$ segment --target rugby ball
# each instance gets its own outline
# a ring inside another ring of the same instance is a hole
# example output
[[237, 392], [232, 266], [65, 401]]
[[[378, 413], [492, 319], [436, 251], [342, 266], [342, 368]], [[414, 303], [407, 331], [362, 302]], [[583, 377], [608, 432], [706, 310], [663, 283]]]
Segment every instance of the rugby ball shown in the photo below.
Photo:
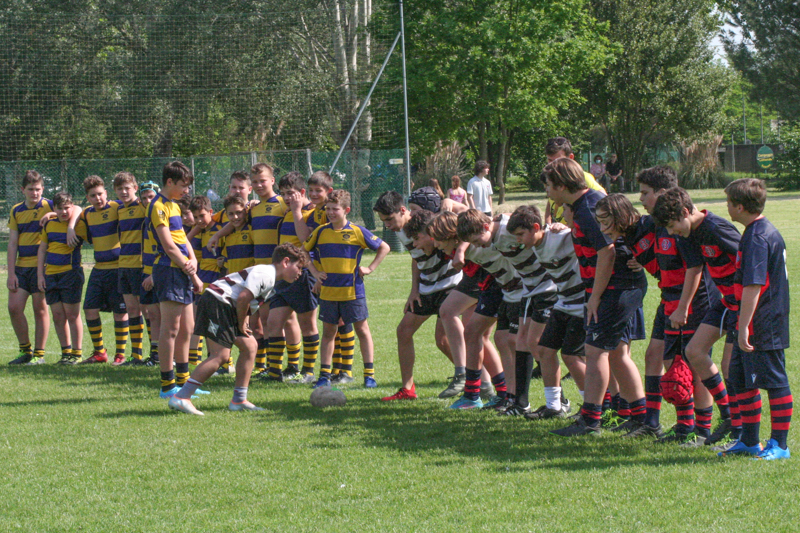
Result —
[[335, 388], [327, 387], [320, 387], [313, 390], [310, 397], [310, 402], [312, 406], [320, 408], [344, 406], [346, 402], [346, 398], [343, 391]]

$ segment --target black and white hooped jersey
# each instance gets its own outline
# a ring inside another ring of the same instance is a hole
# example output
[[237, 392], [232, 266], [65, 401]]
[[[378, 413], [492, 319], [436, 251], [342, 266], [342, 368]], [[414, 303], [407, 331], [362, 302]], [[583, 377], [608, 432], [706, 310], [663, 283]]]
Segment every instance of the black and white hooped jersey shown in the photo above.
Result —
[[567, 228], [559, 232], [552, 231], [549, 224], [545, 229], [544, 237], [540, 243], [534, 247], [534, 251], [542, 267], [547, 270], [549, 276], [556, 286], [558, 293], [558, 300], [553, 308], [570, 315], [583, 317], [585, 302], [585, 287], [581, 277], [578, 260], [574, 249], [571, 230]]
[[494, 218], [493, 222], [499, 226], [492, 243], [493, 247], [509, 260], [519, 275], [525, 290], [523, 298], [544, 294], [555, 294], [557, 290], [546, 269], [540, 264], [534, 251], [519, 243], [514, 235], [508, 232], [507, 225], [511, 215], [501, 214]]
[[462, 280], [462, 272], [453, 268], [451, 259], [443, 251], [436, 249], [429, 255], [420, 249], [414, 247], [412, 240], [402, 231], [394, 232], [416, 263], [419, 271], [419, 293], [424, 295], [454, 288]]
[[496, 249], [492, 246], [482, 247], [477, 247], [470, 244], [465, 253], [465, 258], [483, 267], [487, 272], [493, 276], [496, 282], [502, 287], [504, 301], [513, 303], [521, 301], [525, 290], [524, 286], [519, 275], [509, 259], [505, 257]]
[[264, 302], [272, 295], [276, 281], [276, 271], [273, 265], [256, 265], [237, 272], [230, 273], [211, 284], [207, 289], [211, 294], [224, 303], [235, 306], [240, 294], [243, 289], [247, 289], [254, 295], [254, 299], [249, 303], [252, 310], [257, 309], [259, 304]]
[[758, 303], [752, 320], [748, 327], [751, 343], [756, 350], [777, 350], [789, 348], [789, 322], [790, 300], [785, 243], [780, 233], [763, 215], [747, 226], [741, 238], [737, 255], [734, 288], [737, 302], [741, 303], [743, 288], [750, 285], [761, 285]]

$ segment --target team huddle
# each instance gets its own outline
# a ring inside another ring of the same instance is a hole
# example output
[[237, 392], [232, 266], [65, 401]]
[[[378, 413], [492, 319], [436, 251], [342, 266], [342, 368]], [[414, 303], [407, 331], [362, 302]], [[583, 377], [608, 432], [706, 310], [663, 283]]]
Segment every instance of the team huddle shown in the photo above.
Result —
[[[541, 175], [549, 200], [544, 214], [532, 204], [494, 217], [490, 207], [469, 208], [423, 186], [406, 198], [394, 191], [383, 193], [372, 208], [410, 253], [412, 286], [397, 333], [401, 388], [383, 401], [416, 400], [414, 335], [428, 318], [436, 316], [435, 344], [453, 364], [454, 376], [438, 397], [455, 399], [452, 409], [493, 409], [500, 416], [569, 420], [570, 424], [551, 433], [565, 437], [598, 435], [605, 429], [632, 438], [649, 438], [686, 446], [708, 445], [720, 455], [744, 454], [763, 459], [789, 458], [787, 438], [793, 408], [783, 352], [788, 346], [789, 291], [783, 238], [762, 213], [767, 193], [761, 180], [739, 179], [725, 188], [730, 218], [746, 227], [742, 235], [729, 220], [696, 208], [670, 167], [652, 167], [636, 176], [646, 214], [642, 217], [623, 194], [609, 194], [575, 161], [568, 139], [554, 138], [546, 146], [548, 162]], [[13, 207], [9, 225], [9, 312], [22, 352], [11, 364], [42, 364], [49, 325], [48, 305], [62, 349], [60, 364], [107, 363], [100, 312], [114, 312], [116, 349], [112, 364], [160, 366], [160, 394], [174, 410], [202, 416], [193, 403], [212, 374], [232, 372], [231, 348], [238, 347], [231, 411], [261, 410], [246, 399], [250, 379], [325, 386], [352, 382], [355, 338], [359, 338], [365, 388], [376, 388], [374, 356], [363, 277], [373, 272], [389, 252], [389, 245], [365, 228], [348, 221], [351, 199], [347, 191], [333, 189], [330, 174], [289, 172], [279, 180], [276, 194], [273, 169], [265, 163], [232, 175], [223, 210], [215, 213], [207, 196], [187, 196], [194, 177], [184, 164], [174, 161], [163, 168], [162, 183], [138, 183], [132, 174], [121, 172], [112, 181], [117, 200], [109, 201], [102, 178], [91, 176], [83, 182], [90, 206], [82, 211], [65, 191], [43, 200], [43, 177], [29, 170], [22, 182], [25, 201]], [[646, 272], [657, 278], [661, 296], [645, 358], [645, 379], [631, 358], [630, 341], [646, 338], [642, 303], [647, 290]], [[83, 360], [80, 310], [84, 281], [80, 250], [84, 240], [93, 245], [95, 260], [82, 302], [93, 354]], [[760, 443], [761, 388], [768, 392], [773, 429], [765, 447]], [[561, 387], [561, 361], [580, 392], [582, 405], [575, 414]], [[677, 423], [666, 431], [660, 423], [662, 398], [676, 405]], [[544, 383], [544, 404], [531, 408], [531, 379], [537, 373]], [[34, 309], [35, 335], [32, 347], [23, 310], [30, 295]], [[711, 358], [713, 344], [725, 336], [720, 370]], [[474, 179], [485, 178], [490, 165], [479, 160]], [[144, 357], [143, 340], [145, 325], [150, 343], [149, 358]], [[368, 266], [360, 264], [365, 249], [375, 252]], [[718, 411], [718, 425], [712, 430], [714, 404]], [[131, 357], [125, 355], [130, 335]]]

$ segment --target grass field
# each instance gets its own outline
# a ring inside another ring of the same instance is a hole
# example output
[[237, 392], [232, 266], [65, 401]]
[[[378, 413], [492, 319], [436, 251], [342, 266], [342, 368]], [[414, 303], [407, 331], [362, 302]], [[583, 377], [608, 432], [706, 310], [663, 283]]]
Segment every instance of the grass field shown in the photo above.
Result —
[[[453, 369], [432, 343], [432, 321], [418, 333], [416, 375], [419, 401], [388, 405], [377, 400], [399, 387], [394, 331], [410, 286], [408, 255], [392, 253], [367, 282], [379, 388], [368, 391], [358, 386], [347, 388], [348, 403], [344, 408], [321, 410], [310, 407], [308, 387], [253, 383], [249, 399], [268, 410], [262, 413], [229, 413], [226, 408], [232, 391], [232, 377], [215, 377], [207, 384], [212, 394], [195, 402], [207, 415], [202, 418], [171, 412], [157, 396], [158, 378], [156, 369], [101, 366], [65, 368], [51, 364], [35, 367], [9, 367], [4, 363], [16, 356], [16, 340], [8, 320], [0, 321], [3, 350], [0, 362], [0, 531], [187, 531], [337, 531], [494, 531], [729, 531], [744, 528], [765, 531], [795, 531], [800, 520], [796, 497], [800, 483], [800, 457], [775, 463], [718, 458], [706, 449], [689, 450], [643, 441], [630, 442], [608, 433], [596, 440], [561, 439], [547, 433], [564, 422], [532, 422], [476, 411], [454, 412], [436, 397]], [[794, 309], [800, 309], [800, 266], [792, 257], [800, 242], [800, 195], [771, 194], [766, 213], [786, 238]], [[694, 192], [700, 206], [727, 217], [722, 191]], [[659, 292], [652, 282], [644, 311], [651, 322]], [[794, 348], [787, 353], [789, 373], [795, 387], [799, 370]], [[541, 202], [542, 195], [513, 194], [511, 203]], [[57, 360], [58, 344], [53, 331], [48, 342], [48, 362]], [[646, 341], [633, 343], [634, 358], [641, 367]], [[532, 403], [543, 403], [542, 382], [532, 384]], [[665, 402], [662, 423], [674, 423], [674, 409]], [[574, 405], [581, 403], [571, 380], [564, 387]], [[761, 436], [768, 436], [769, 418], [766, 396]], [[798, 346], [796, 318], [791, 317], [793, 346]], [[114, 331], [106, 315], [106, 339]], [[789, 446], [799, 453], [794, 432]], [[87, 333], [83, 351], [91, 350]], [[356, 377], [361, 378], [357, 354]]]

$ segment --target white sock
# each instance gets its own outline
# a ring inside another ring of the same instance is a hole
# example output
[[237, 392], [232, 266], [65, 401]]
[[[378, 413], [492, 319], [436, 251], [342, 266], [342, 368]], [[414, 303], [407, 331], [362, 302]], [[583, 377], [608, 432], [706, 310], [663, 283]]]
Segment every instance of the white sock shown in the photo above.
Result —
[[559, 410], [561, 409], [561, 387], [544, 387], [546, 406], [548, 409]]

